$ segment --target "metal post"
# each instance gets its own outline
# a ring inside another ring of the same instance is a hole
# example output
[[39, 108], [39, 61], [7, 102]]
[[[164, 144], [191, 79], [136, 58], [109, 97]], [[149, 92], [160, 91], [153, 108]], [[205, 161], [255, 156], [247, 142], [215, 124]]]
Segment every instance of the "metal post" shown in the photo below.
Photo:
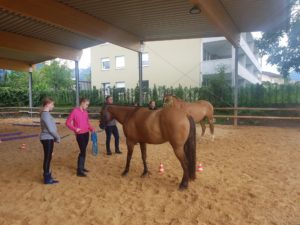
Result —
[[237, 126], [238, 124], [238, 118], [237, 120], [238, 112], [237, 108], [238, 106], [238, 48], [232, 47], [232, 85], [234, 89], [234, 108], [234, 126]]
[[80, 92], [79, 87], [79, 69], [78, 60], [75, 60], [75, 72], [76, 88], [76, 106], [79, 106], [79, 90]]
[[142, 106], [143, 102], [143, 90], [142, 86], [143, 74], [142, 59], [142, 52], [138, 52], [138, 56], [139, 70], [139, 105]]
[[32, 109], [32, 68], [30, 65], [29, 72], [29, 77], [28, 81], [29, 83], [28, 82], [29, 94], [29, 107], [31, 111]]

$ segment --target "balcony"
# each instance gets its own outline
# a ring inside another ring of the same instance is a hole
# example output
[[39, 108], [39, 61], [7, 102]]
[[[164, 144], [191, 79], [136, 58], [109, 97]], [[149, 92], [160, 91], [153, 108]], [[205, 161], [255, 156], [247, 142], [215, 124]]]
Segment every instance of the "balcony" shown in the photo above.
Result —
[[[232, 59], [230, 58], [226, 58], [228, 59], [220, 59], [204, 61], [202, 62], [201, 69], [203, 75], [209, 75], [216, 74], [220, 71], [218, 70], [223, 67], [225, 69], [225, 73], [230, 74], [232, 73]], [[240, 63], [238, 63], [238, 75], [248, 81], [252, 83], [261, 83], [259, 79], [255, 75], [251, 73]]]

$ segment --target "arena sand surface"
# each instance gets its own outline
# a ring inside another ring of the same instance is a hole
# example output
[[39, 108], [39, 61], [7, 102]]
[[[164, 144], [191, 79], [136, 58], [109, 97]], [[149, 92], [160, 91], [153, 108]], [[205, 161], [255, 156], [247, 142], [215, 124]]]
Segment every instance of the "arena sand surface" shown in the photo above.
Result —
[[[187, 225], [191, 224], [210, 225], [245, 225], [249, 224], [266, 225], [295, 225], [300, 224], [300, 128], [238, 127], [216, 125], [216, 141], [210, 141], [210, 135], [206, 134], [203, 138], [199, 137], [200, 127], [198, 127], [197, 146], [197, 161], [203, 163], [204, 171], [197, 174], [197, 180], [190, 183], [189, 189], [182, 192], [177, 189], [182, 176], [182, 170], [169, 144], [155, 145], [148, 145], [148, 162], [152, 175], [146, 178], [140, 178], [143, 169], [138, 145], [134, 152], [129, 176], [124, 178], [120, 176], [125, 166], [126, 154], [125, 140], [121, 131], [121, 148], [125, 154], [105, 156], [104, 132], [98, 134], [100, 153], [96, 158], [91, 153], [91, 141], [88, 147], [88, 153], [86, 167], [91, 171], [86, 178], [77, 177], [75, 173], [78, 148], [73, 135], [66, 138], [56, 146], [52, 164], [53, 175], [61, 182], [56, 185], [42, 185], [42, 166], [43, 152], [39, 140], [35, 138], [0, 143], [0, 225], [21, 225], [34, 224], [38, 225], [57, 224], [133, 225], [154, 224]], [[11, 122], [17, 122], [11, 119], [0, 119], [0, 133], [22, 131], [28, 134], [39, 133], [39, 128], [11, 126]], [[60, 134], [64, 135], [71, 132], [63, 125], [58, 125]], [[162, 175], [158, 174], [159, 161], [163, 163], [166, 172]], [[22, 143], [27, 144], [27, 150], [19, 150]], [[18, 118], [18, 122], [29, 122], [33, 120]], [[93, 125], [97, 126], [97, 121], [92, 121]]]

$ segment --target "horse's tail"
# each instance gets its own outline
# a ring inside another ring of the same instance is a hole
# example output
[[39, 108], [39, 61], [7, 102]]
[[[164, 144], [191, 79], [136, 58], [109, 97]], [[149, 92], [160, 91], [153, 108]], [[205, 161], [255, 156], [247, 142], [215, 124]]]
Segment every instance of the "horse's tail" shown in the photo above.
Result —
[[196, 130], [195, 123], [192, 117], [190, 116], [188, 116], [188, 118], [190, 126], [189, 135], [187, 140], [185, 144], [184, 145], [184, 150], [186, 158], [187, 158], [188, 164], [189, 177], [192, 181], [193, 180], [196, 178]]

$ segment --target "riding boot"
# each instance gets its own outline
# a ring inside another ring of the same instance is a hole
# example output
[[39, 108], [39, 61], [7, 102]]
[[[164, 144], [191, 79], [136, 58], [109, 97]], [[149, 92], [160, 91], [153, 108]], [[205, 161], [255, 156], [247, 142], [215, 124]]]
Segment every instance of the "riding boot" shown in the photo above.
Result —
[[107, 155], [112, 155], [112, 153], [110, 149], [107, 150]]
[[85, 172], [89, 172], [89, 170], [85, 168], [85, 157], [83, 157], [83, 167], [82, 171]]
[[77, 176], [85, 177], [86, 175], [83, 170], [84, 168], [84, 157], [80, 155], [78, 156], [77, 171]]

